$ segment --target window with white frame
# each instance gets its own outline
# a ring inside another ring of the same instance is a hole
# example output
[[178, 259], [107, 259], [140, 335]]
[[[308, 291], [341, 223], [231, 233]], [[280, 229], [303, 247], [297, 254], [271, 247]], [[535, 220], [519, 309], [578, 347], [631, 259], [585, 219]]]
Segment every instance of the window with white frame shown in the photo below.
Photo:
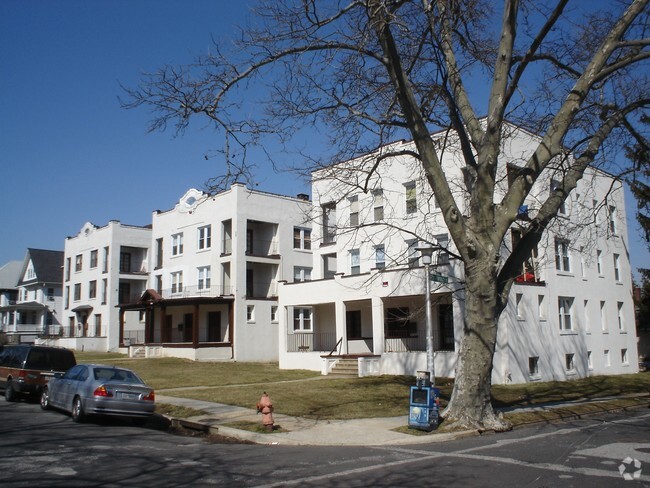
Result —
[[536, 357], [529, 357], [528, 360], [528, 372], [530, 376], [539, 376], [539, 357], [535, 356]]
[[311, 230], [306, 228], [294, 227], [294, 249], [305, 250], [311, 250]]
[[312, 268], [308, 267], [294, 266], [294, 282], [299, 282], [310, 281], [311, 279]]
[[171, 293], [181, 293], [183, 290], [183, 274], [181, 270], [177, 272], [171, 272]]
[[617, 315], [618, 325], [619, 331], [624, 331], [625, 329], [624, 314], [623, 312], [624, 304], [623, 302], [617, 302]]
[[331, 202], [322, 206], [322, 238], [324, 244], [330, 244], [335, 242], [336, 236], [336, 203]]
[[90, 268], [92, 269], [97, 268], [98, 264], [98, 250], [94, 249], [96, 250], [91, 250], [90, 255]]
[[176, 234], [172, 235], [172, 256], [178, 256], [183, 254], [183, 233], [178, 233], [180, 234]]
[[587, 366], [589, 370], [593, 369], [593, 355], [591, 350], [587, 351]]
[[108, 280], [106, 279], [102, 279], [101, 301], [102, 305], [107, 303], [107, 298]]
[[620, 262], [620, 255], [618, 254], [613, 254], [614, 270], [614, 277], [616, 282], [620, 282], [621, 281]]
[[569, 243], [567, 240], [556, 238], [555, 241], [555, 252], [556, 270], [564, 272], [571, 272], [570, 258]]
[[200, 250], [211, 249], [211, 225], [207, 225], [198, 228], [198, 238], [197, 249]]
[[604, 301], [600, 301], [600, 312], [601, 326], [601, 330], [606, 333], [608, 330], [608, 326], [606, 314], [606, 302]]
[[74, 296], [73, 300], [75, 301], [79, 301], [81, 298], [81, 283], [80, 285], [79, 283], [74, 285]]
[[605, 365], [606, 367], [610, 367], [611, 365], [610, 350], [609, 349], [605, 349], [604, 352], [604, 359]]
[[601, 250], [597, 250], [597, 258], [596, 262], [597, 266], [597, 271], [599, 276], [603, 276], [602, 259], [602, 252]]
[[609, 231], [611, 235], [617, 235], [617, 226], [616, 207], [611, 205], [608, 208], [608, 225]]
[[360, 253], [359, 249], [354, 249], [349, 251], [350, 257], [350, 274], [355, 275], [360, 273]]
[[359, 225], [359, 207], [358, 196], [354, 195], [349, 198], [350, 218], [350, 222], [349, 220], [350, 227], [355, 227]]
[[75, 256], [75, 272], [80, 272], [82, 269], [82, 255], [80, 254]]
[[419, 251], [417, 250], [418, 244], [418, 240], [416, 239], [406, 240], [407, 252], [406, 251], [407, 256], [407, 263], [410, 268], [419, 266]]
[[405, 184], [404, 183], [405, 191], [406, 211], [406, 215], [413, 214], [417, 211], [417, 201], [416, 186], [415, 182], [409, 182]]
[[378, 222], [384, 219], [384, 204], [383, 189], [378, 189], [372, 191], [373, 199], [373, 213], [374, 221]]
[[272, 323], [276, 323], [279, 321], [278, 306], [272, 306], [271, 309], [271, 321]]
[[247, 308], [247, 322], [249, 322], [250, 323], [255, 321], [255, 306], [253, 305], [248, 305]]
[[573, 330], [572, 314], [573, 298], [569, 297], [558, 297], [558, 313], [559, 327], [561, 331], [568, 331]]
[[89, 299], [93, 299], [96, 298], [97, 290], [97, 280], [93, 280], [89, 282], [89, 296], [88, 294]]
[[[551, 192], [562, 191], [560, 182], [556, 180], [551, 180]], [[566, 215], [567, 213], [566, 204], [564, 200], [563, 201], [558, 210], [558, 215]]]
[[523, 294], [519, 293], [517, 293], [515, 297], [515, 303], [516, 315], [518, 319], [523, 319], [524, 315], [523, 308]]
[[198, 279], [197, 284], [199, 290], [203, 290], [210, 289], [211, 285], [211, 266], [205, 266], [197, 268], [197, 275]]
[[627, 348], [623, 348], [622, 350], [621, 348], [621, 363], [624, 365], [629, 365], [628, 350]]
[[294, 318], [293, 331], [295, 332], [312, 331], [312, 312], [311, 308], [305, 308], [294, 308]]
[[584, 329], [588, 334], [590, 331], [591, 327], [589, 319], [588, 309], [588, 305], [589, 301], [585, 299], [583, 302], [583, 309], [584, 325]]
[[385, 248], [383, 244], [375, 247], [375, 267], [378, 269], [384, 269], [385, 267]]
[[[438, 246], [443, 249], [447, 249], [449, 245], [449, 237], [447, 233], [443, 234], [439, 234], [434, 236]], [[438, 251], [437, 262], [436, 264], [440, 265], [444, 265], [449, 264], [449, 254], [444, 251]]]
[[567, 372], [575, 371], [574, 353], [566, 353], [565, 356], [565, 368]]
[[546, 320], [546, 302], [545, 295], [538, 295], [538, 316], [540, 320]]

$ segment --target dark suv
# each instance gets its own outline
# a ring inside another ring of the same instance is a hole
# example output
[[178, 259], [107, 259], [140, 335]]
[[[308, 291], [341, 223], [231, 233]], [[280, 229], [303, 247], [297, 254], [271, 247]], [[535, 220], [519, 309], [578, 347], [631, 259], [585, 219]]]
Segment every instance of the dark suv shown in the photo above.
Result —
[[29, 395], [34, 398], [39, 398], [42, 389], [54, 372], [64, 372], [76, 365], [76, 360], [73, 352], [69, 349], [54, 347], [31, 345], [7, 345], [0, 350], [0, 388], [4, 388], [4, 396], [7, 401], [15, 401], [19, 395]]

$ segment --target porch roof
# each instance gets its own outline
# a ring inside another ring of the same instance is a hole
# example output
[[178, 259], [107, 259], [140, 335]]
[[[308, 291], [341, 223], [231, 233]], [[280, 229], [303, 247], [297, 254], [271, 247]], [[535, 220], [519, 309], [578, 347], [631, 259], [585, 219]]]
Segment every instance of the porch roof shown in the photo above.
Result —
[[8, 305], [0, 308], [0, 312], [27, 310], [50, 310], [47, 306], [43, 304], [38, 302], [33, 301], [31, 302], [27, 302], [15, 304]]

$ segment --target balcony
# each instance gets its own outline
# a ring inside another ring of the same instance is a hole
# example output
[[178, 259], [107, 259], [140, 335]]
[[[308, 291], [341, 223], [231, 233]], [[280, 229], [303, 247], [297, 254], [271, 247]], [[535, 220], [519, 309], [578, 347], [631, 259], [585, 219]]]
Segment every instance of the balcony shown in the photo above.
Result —
[[234, 291], [231, 286], [213, 285], [212, 286], [199, 288], [198, 286], [191, 286], [179, 288], [163, 289], [160, 294], [165, 299], [193, 298], [202, 297], [216, 297], [233, 295]]
[[246, 251], [246, 256], [259, 257], [264, 257], [279, 258], [279, 249], [276, 240], [255, 240], [251, 242], [247, 242]]

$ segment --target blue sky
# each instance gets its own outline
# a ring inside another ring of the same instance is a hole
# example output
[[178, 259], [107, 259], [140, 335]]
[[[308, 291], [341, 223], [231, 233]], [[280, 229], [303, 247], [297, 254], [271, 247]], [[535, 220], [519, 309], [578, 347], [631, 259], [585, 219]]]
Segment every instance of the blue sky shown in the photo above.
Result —
[[[22, 260], [27, 247], [63, 250], [65, 236], [76, 234], [87, 220], [102, 226], [113, 218], [127, 224], [144, 225], [150, 223], [152, 210], [170, 208], [191, 187], [202, 188], [206, 180], [220, 171], [216, 157], [206, 161], [204, 153], [219, 147], [219, 140], [211, 130], [197, 125], [180, 137], [175, 137], [173, 131], [147, 134], [147, 110], [124, 110], [119, 106], [120, 84], [136, 86], [142, 72], [153, 71], [165, 64], [180, 64], [207, 50], [215, 38], [234, 34], [234, 25], [243, 25], [249, 14], [247, 0], [114, 0], [107, 2], [72, 0], [1, 0], [0, 8], [0, 165], [2, 169], [0, 265], [10, 260]], [[287, 174], [277, 175], [269, 172], [260, 182], [259, 189], [285, 194], [310, 193], [308, 184]], [[629, 227], [632, 267], [650, 267], [650, 256], [635, 224]], [[630, 224], [635, 204], [628, 198], [627, 204]]]

